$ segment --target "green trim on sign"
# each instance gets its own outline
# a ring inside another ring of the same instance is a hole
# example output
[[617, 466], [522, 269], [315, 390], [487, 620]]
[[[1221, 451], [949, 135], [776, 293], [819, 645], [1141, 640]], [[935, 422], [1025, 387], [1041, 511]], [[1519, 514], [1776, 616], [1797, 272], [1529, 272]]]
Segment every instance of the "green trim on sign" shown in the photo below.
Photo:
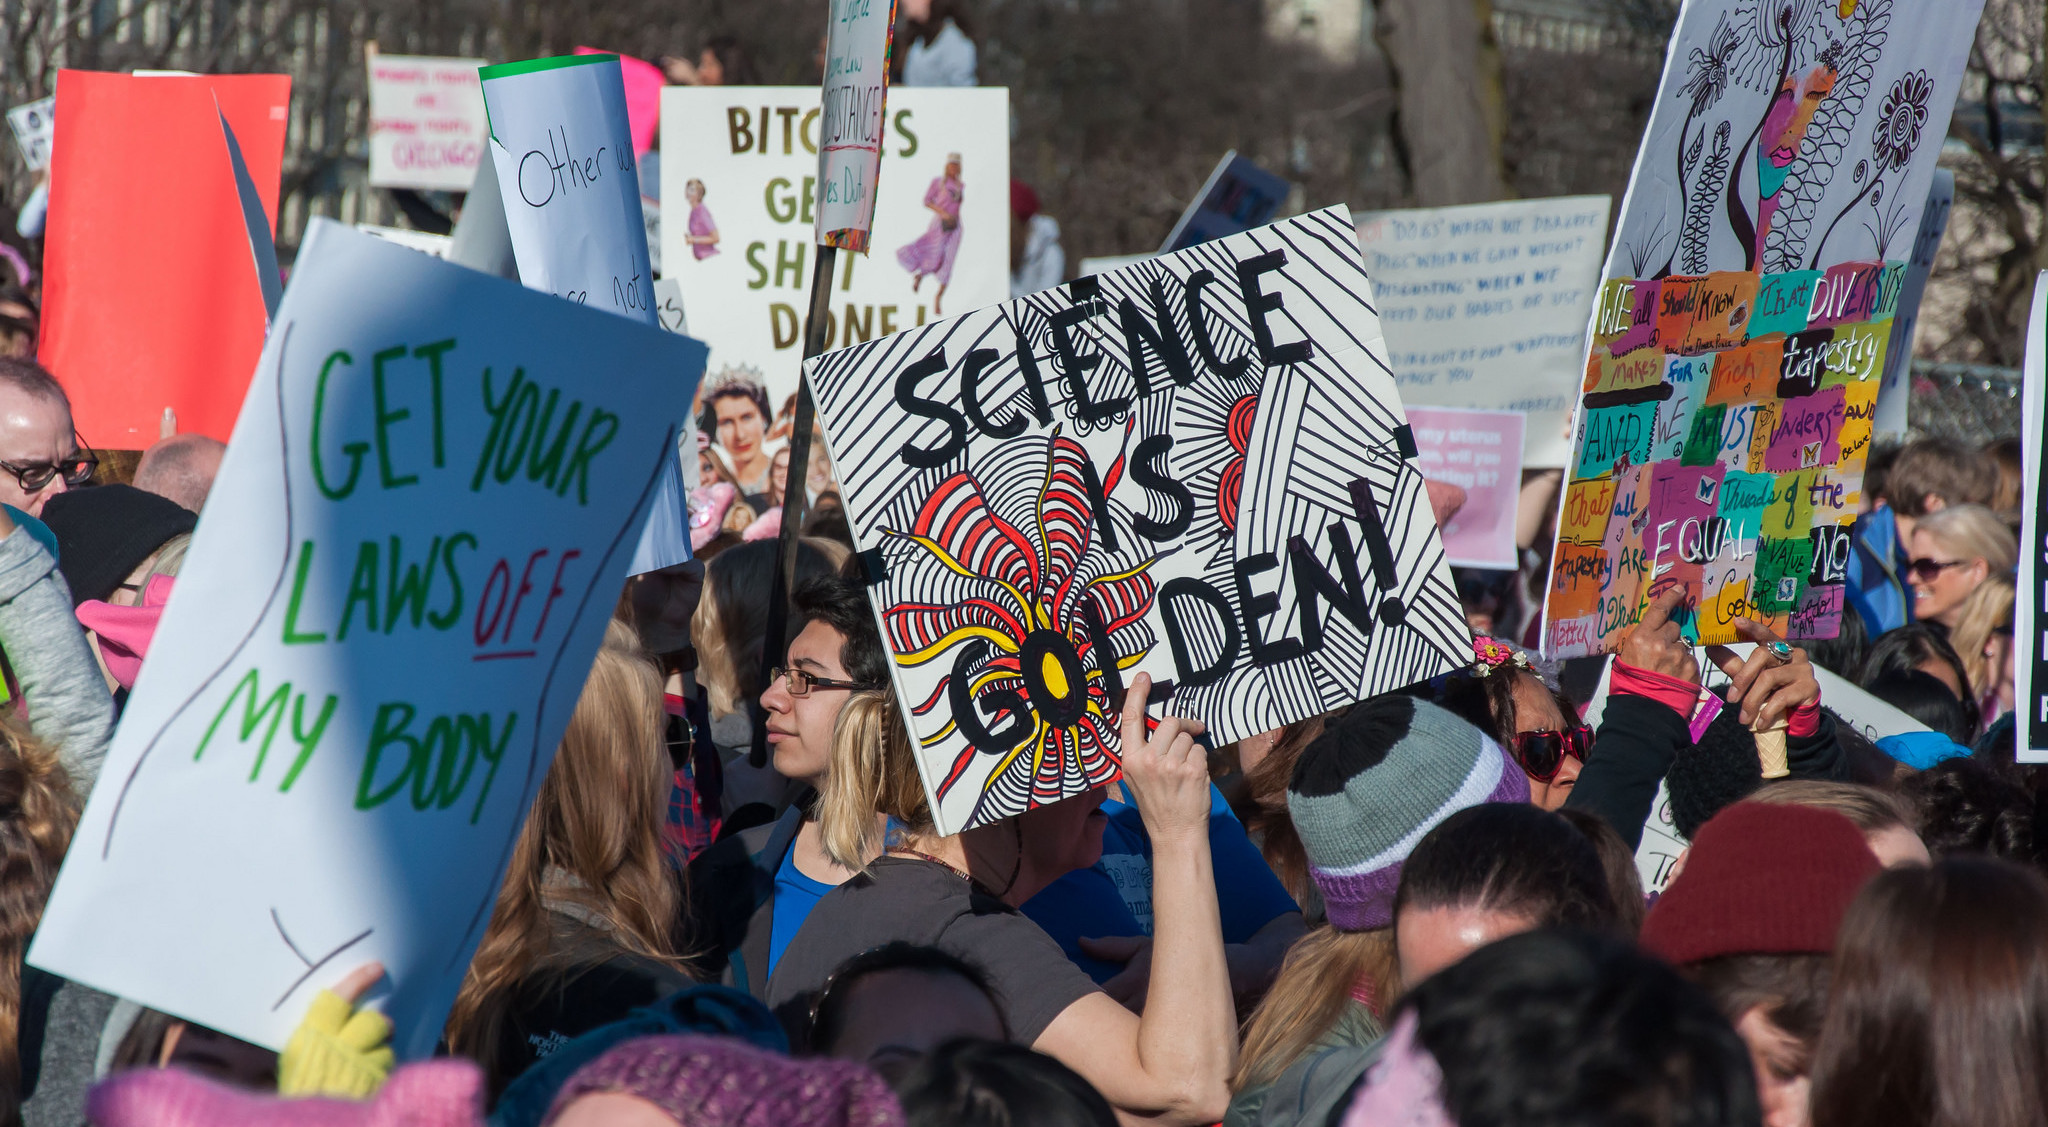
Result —
[[619, 61], [619, 56], [615, 54], [588, 54], [580, 55], [559, 56], [511, 63], [491, 65], [479, 68], [480, 80], [485, 81], [525, 74], [577, 66]]

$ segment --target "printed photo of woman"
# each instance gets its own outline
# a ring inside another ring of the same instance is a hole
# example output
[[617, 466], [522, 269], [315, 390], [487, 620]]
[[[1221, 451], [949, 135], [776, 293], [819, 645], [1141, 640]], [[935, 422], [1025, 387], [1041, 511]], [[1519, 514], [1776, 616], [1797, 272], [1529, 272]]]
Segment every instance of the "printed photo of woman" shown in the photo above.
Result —
[[961, 178], [961, 156], [957, 153], [948, 154], [943, 175], [932, 180], [923, 201], [925, 207], [934, 213], [927, 231], [915, 241], [901, 248], [897, 256], [900, 265], [913, 275], [913, 292], [917, 290], [926, 275], [936, 276], [938, 286], [933, 299], [933, 313], [942, 316], [942, 302], [961, 243], [960, 210], [965, 188]]
[[685, 184], [685, 197], [690, 206], [685, 241], [690, 247], [695, 259], [700, 261], [719, 253], [717, 245], [720, 237], [715, 221], [704, 202], [706, 190], [702, 180], [692, 178]]

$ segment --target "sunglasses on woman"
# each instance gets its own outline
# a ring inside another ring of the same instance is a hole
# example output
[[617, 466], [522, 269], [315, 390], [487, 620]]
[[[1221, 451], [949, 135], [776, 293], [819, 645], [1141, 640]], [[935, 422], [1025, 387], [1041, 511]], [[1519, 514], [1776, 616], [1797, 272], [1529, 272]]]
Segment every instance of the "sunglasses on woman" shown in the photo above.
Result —
[[1575, 724], [1563, 731], [1548, 730], [1518, 733], [1514, 736], [1513, 755], [1524, 771], [1534, 780], [1548, 784], [1556, 778], [1567, 755], [1584, 763], [1589, 757], [1593, 742], [1593, 730], [1584, 724]]
[[1914, 576], [1924, 582], [1930, 583], [1936, 580], [1945, 569], [1964, 565], [1971, 561], [1959, 560], [1941, 561], [1925, 557], [1912, 560], [1909, 565]]

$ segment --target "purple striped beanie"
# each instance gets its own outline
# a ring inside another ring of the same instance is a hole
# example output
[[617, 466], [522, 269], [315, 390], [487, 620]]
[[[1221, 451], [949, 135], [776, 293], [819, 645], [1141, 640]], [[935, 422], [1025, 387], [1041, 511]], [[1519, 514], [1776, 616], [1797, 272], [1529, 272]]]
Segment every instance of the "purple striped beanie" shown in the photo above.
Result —
[[1368, 699], [1333, 721], [1301, 752], [1288, 789], [1289, 811], [1332, 926], [1347, 932], [1389, 927], [1402, 864], [1423, 836], [1456, 811], [1487, 802], [1528, 802], [1528, 779], [1501, 748], [1474, 726], [1435, 704], [1398, 693]]

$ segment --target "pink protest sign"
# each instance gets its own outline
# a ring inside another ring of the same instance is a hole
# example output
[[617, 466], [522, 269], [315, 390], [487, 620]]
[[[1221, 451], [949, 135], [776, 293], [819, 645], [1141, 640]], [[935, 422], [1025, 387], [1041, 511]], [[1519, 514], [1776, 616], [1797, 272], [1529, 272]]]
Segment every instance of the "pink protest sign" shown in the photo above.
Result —
[[1419, 451], [1417, 463], [1425, 479], [1456, 485], [1466, 491], [1466, 503], [1440, 528], [1447, 558], [1453, 566], [1498, 569], [1516, 568], [1515, 519], [1520, 483], [1525, 417], [1521, 412], [1435, 407], [1407, 407], [1407, 417]]
[[[659, 123], [660, 93], [666, 82], [663, 72], [655, 64], [620, 53], [621, 72], [626, 98], [629, 126], [636, 158], [641, 157], [652, 150]], [[613, 53], [585, 46], [578, 46], [572, 53], [582, 55]]]

